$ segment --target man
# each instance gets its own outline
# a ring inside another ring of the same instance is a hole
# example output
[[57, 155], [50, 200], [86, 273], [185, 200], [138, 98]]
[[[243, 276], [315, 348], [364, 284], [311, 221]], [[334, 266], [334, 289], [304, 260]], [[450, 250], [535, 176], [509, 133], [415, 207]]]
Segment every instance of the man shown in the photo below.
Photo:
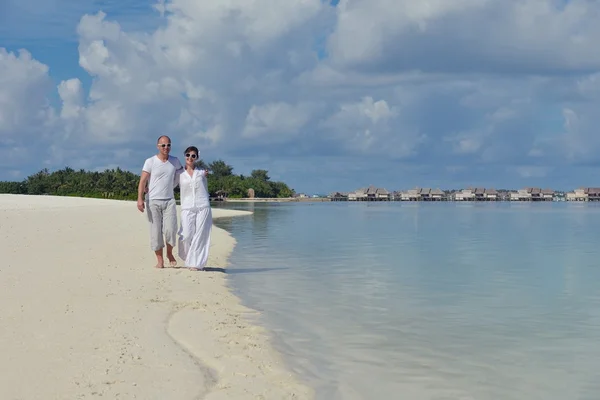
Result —
[[183, 171], [183, 167], [178, 158], [169, 155], [171, 148], [171, 139], [167, 136], [160, 136], [157, 142], [158, 154], [145, 160], [138, 188], [138, 195], [137, 206], [140, 212], [145, 212], [144, 192], [148, 183], [147, 204], [147, 214], [150, 224], [151, 248], [155, 253], [157, 260], [156, 268], [164, 268], [163, 249], [166, 240], [167, 256], [171, 267], [175, 267], [177, 263], [173, 255], [173, 248], [176, 242], [177, 226], [177, 218], [176, 203], [174, 192], [178, 175]]

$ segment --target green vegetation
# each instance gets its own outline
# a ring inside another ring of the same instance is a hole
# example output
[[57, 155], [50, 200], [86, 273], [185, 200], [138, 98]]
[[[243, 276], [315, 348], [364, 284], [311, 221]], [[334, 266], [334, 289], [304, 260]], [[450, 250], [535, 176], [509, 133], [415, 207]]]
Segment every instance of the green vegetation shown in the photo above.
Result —
[[208, 181], [208, 187], [211, 197], [215, 197], [222, 193], [226, 194], [228, 198], [244, 198], [248, 197], [248, 190], [253, 189], [255, 198], [281, 198], [292, 197], [295, 192], [282, 182], [271, 181], [267, 171], [258, 169], [252, 171], [250, 176], [238, 175], [233, 175], [233, 168], [222, 160], [217, 160], [207, 165], [201, 160], [196, 163], [197, 167], [204, 168], [208, 167], [210, 173]]
[[126, 199], [137, 199], [137, 186], [139, 182], [139, 176], [119, 168], [102, 172], [91, 172], [83, 170], [76, 171], [68, 167], [52, 173], [45, 169], [28, 177], [21, 182], [0, 182], [0, 193], [40, 195], [46, 194], [52, 195], [103, 198]]
[[[61, 170], [50, 172], [46, 169], [28, 177], [21, 182], [0, 182], [0, 193], [40, 195], [46, 194], [50, 195], [136, 200], [139, 175], [119, 169], [108, 169], [102, 172], [94, 172], [82, 170], [77, 170], [67, 167]], [[271, 181], [266, 170], [254, 170], [249, 177], [233, 174], [233, 167], [220, 160], [215, 161], [207, 165], [200, 159], [196, 164], [199, 168], [208, 168], [211, 172], [208, 177], [208, 186], [211, 197], [217, 197], [223, 195], [232, 198], [243, 198], [248, 197], [248, 190], [253, 188], [255, 197], [260, 198], [277, 198], [292, 197], [295, 192], [284, 183]], [[178, 188], [175, 196], [179, 197]]]

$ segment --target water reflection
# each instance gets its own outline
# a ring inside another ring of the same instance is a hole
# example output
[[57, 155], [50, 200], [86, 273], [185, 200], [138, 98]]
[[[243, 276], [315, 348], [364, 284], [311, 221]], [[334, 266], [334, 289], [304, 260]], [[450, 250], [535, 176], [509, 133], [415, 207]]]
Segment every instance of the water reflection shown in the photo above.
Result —
[[251, 230], [253, 233], [253, 237], [261, 239], [268, 237], [270, 224], [269, 219], [275, 211], [276, 207], [263, 204], [259, 205], [255, 203], [229, 203], [215, 202], [212, 208], [223, 208], [243, 210], [253, 212], [253, 217], [244, 219], [238, 218], [229, 218], [217, 219], [215, 220], [218, 225], [229, 231], [232, 229], [240, 230]]
[[287, 362], [317, 389], [319, 399], [351, 399], [396, 398], [398, 393], [409, 399], [590, 399], [597, 395], [596, 371], [600, 365], [600, 351], [595, 344], [600, 338], [600, 275], [597, 225], [600, 220], [600, 207], [563, 204], [367, 204], [289, 204], [277, 207], [255, 203], [254, 211], [263, 221], [256, 225], [249, 219], [227, 219], [227, 227], [239, 242], [231, 258], [233, 272], [229, 277], [236, 291], [250, 307], [265, 311], [260, 320], [271, 328], [278, 348], [287, 355]]

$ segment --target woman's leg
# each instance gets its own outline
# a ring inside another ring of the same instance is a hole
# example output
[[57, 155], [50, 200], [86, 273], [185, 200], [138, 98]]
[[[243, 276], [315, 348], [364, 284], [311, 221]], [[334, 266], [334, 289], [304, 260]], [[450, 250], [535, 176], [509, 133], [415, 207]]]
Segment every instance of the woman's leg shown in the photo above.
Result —
[[195, 227], [196, 219], [194, 212], [190, 210], [182, 210], [180, 219], [181, 219], [179, 232], [178, 247], [178, 255], [185, 263], [187, 259], [189, 252], [192, 239], [195, 231]]
[[190, 245], [187, 262], [188, 262], [187, 266], [191, 268], [199, 270], [205, 267], [208, 261], [210, 242], [210, 238], [212, 226], [212, 212], [210, 207], [199, 210], [195, 217], [195, 225], [196, 229]]

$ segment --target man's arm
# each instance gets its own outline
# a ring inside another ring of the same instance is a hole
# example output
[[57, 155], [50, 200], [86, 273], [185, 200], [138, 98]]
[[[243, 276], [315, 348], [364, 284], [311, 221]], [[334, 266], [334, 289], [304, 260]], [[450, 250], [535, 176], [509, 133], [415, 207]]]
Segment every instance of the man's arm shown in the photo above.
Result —
[[145, 189], [150, 175], [147, 171], [142, 171], [142, 172], [140, 180], [138, 187], [138, 191], [137, 206], [140, 212], [143, 212], [145, 207], [144, 202], [144, 195]]
[[180, 176], [183, 172], [185, 170], [181, 169], [179, 171], [178, 169], [175, 173], [173, 185], [174, 189], [175, 188], [180, 185]]
[[173, 186], [174, 188], [178, 186], [180, 182], [180, 174], [184, 172], [184, 168], [182, 164], [180, 163], [179, 159], [176, 158], [177, 161], [175, 165], [176, 167], [176, 169], [174, 177], [174, 182]]

